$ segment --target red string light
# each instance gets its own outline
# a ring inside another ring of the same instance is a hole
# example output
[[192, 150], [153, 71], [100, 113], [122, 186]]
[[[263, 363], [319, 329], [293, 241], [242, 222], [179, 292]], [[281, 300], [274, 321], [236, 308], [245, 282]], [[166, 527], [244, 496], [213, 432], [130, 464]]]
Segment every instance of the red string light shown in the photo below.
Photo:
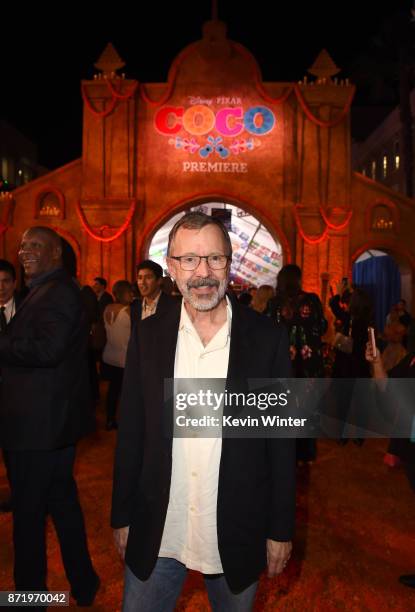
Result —
[[3, 217], [1, 221], [0, 222], [0, 236], [2, 236], [9, 228], [8, 220], [9, 214], [11, 210], [13, 196], [11, 194], [7, 194], [2, 197], [2, 199], [6, 199], [7, 197], [8, 202], [4, 210]]
[[133, 84], [129, 91], [128, 91], [124, 94], [123, 94], [119, 91], [117, 91], [111, 81], [107, 80], [107, 85], [113, 97], [119, 100], [125, 101], [129, 99], [134, 96], [137, 90], [139, 85], [137, 81], [133, 83]]
[[288, 87], [287, 91], [281, 97], [274, 98], [268, 94], [263, 85], [261, 75], [258, 67], [255, 61], [249, 53], [240, 44], [233, 43], [235, 49], [241, 54], [248, 59], [252, 66], [255, 85], [257, 90], [263, 99], [275, 105], [279, 105], [286, 101], [291, 93], [294, 92], [301, 107], [308, 119], [317, 125], [327, 128], [334, 127], [343, 121], [348, 114], [350, 110], [356, 88], [352, 85], [352, 90], [348, 100], [344, 108], [336, 118], [330, 121], [324, 121], [314, 115], [307, 104], [298, 84], [294, 84]]
[[174, 61], [170, 70], [168, 80], [167, 89], [164, 95], [158, 100], [154, 100], [149, 97], [143, 84], [141, 84], [140, 91], [141, 96], [144, 101], [151, 106], [160, 106], [166, 103], [170, 98], [173, 92], [176, 81], [179, 68], [184, 59], [185, 59], [189, 56], [196, 46], [196, 43], [195, 43], [188, 46]]
[[295, 86], [290, 84], [285, 92], [280, 97], [276, 98], [272, 97], [265, 89], [262, 83], [262, 79], [261, 74], [257, 65], [255, 61], [249, 52], [241, 45], [237, 43], [232, 43], [234, 48], [249, 61], [252, 65], [255, 85], [261, 96], [267, 101], [275, 105], [279, 105], [283, 103], [287, 100], [289, 96], [294, 90]]
[[[326, 121], [319, 118], [312, 113], [298, 84], [289, 85], [286, 90], [280, 97], [274, 98], [265, 90], [259, 69], [255, 61], [249, 53], [240, 45], [236, 43], [232, 43], [234, 48], [252, 64], [255, 85], [258, 92], [264, 100], [275, 105], [280, 105], [284, 103], [293, 92], [294, 92], [302, 110], [309, 120], [321, 127], [327, 128], [334, 127], [342, 122], [349, 113], [354, 96], [356, 88], [352, 86], [350, 95], [343, 109], [336, 118], [330, 121]], [[151, 99], [147, 93], [144, 85], [142, 83], [139, 89], [142, 99], [151, 106], [160, 106], [166, 103], [170, 99], [176, 82], [178, 71], [182, 62], [189, 56], [196, 46], [196, 43], [187, 47], [175, 60], [172, 65], [169, 75], [167, 89], [164, 95], [158, 100]], [[112, 83], [108, 79], [106, 83], [112, 95], [111, 101], [107, 109], [101, 111], [97, 111], [92, 104], [87, 95], [85, 85], [81, 87], [83, 100], [92, 114], [101, 118], [108, 116], [114, 111], [118, 100], [126, 101], [132, 97], [136, 92], [139, 86], [136, 81], [127, 93], [123, 94], [116, 90]]]
[[134, 96], [137, 90], [138, 86], [138, 82], [134, 83], [130, 90], [123, 94], [116, 90], [113, 85], [109, 80], [105, 80], [106, 84], [111, 94], [111, 100], [107, 108], [101, 111], [96, 110], [89, 98], [87, 94], [85, 85], [83, 82], [81, 87], [82, 97], [87, 107], [91, 113], [95, 116], [99, 118], [103, 118], [108, 116], [115, 110], [118, 101], [125, 101], [129, 99]]
[[99, 118], [103, 118], [111, 114], [114, 110], [118, 100], [114, 97], [111, 98], [111, 101], [107, 108], [101, 111], [97, 111], [92, 104], [87, 95], [85, 86], [86, 85], [82, 84], [81, 88], [83, 100], [89, 110], [94, 116]]
[[294, 87], [295, 93], [301, 107], [304, 113], [312, 122], [321, 127], [328, 128], [334, 127], [342, 122], [348, 114], [350, 110], [351, 106], [355, 93], [356, 88], [353, 86], [349, 97], [343, 109], [338, 116], [334, 119], [330, 121], [324, 121], [315, 116], [311, 111], [307, 104], [301, 91], [299, 86], [296, 84]]
[[327, 238], [329, 229], [336, 231], [339, 231], [345, 229], [349, 223], [351, 219], [353, 211], [348, 211], [346, 218], [342, 223], [338, 225], [331, 223], [321, 206], [319, 210], [325, 224], [325, 228], [320, 236], [311, 237], [306, 235], [302, 227], [300, 217], [298, 211], [298, 205], [296, 205], [294, 209], [294, 214], [297, 228], [302, 238], [305, 242], [309, 244], [314, 245], [318, 244], [322, 242]]
[[[128, 214], [125, 221], [122, 225], [112, 236], [104, 237], [95, 232], [91, 227], [87, 220], [84, 212], [79, 201], [78, 200], [76, 209], [81, 223], [86, 232], [95, 240], [101, 242], [112, 242], [118, 238], [126, 231], [130, 224], [135, 212], [136, 206], [136, 201], [132, 200]], [[99, 228], [100, 232], [110, 228], [108, 225], [104, 225]]]
[[311, 237], [306, 235], [302, 227], [298, 211], [296, 206], [294, 209], [294, 214], [297, 228], [299, 233], [301, 237], [307, 244], [314, 245], [322, 243], [327, 237], [328, 233], [328, 229], [327, 225], [320, 236]]
[[331, 222], [330, 221], [325, 213], [324, 209], [320, 207], [320, 213], [327, 227], [335, 231], [339, 231], [345, 229], [349, 223], [352, 217], [353, 211], [351, 210], [347, 212], [346, 218], [343, 222], [338, 225], [336, 225]]

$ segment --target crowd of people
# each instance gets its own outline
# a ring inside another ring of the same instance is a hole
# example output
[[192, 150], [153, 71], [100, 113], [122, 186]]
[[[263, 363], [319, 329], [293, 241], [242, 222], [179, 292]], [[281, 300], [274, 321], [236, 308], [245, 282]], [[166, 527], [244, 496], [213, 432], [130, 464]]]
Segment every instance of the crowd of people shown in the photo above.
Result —
[[[1, 500], [0, 511], [13, 512], [14, 578], [16, 591], [47, 591], [46, 516], [50, 515], [57, 532], [67, 579], [77, 606], [92, 606], [101, 583], [91, 561], [73, 470], [77, 442], [94, 430], [96, 404], [105, 389], [106, 430], [117, 430], [111, 520], [116, 545], [125, 562], [123, 611], [173, 611], [188, 569], [202, 572], [213, 610], [252, 610], [259, 575], [266, 567], [270, 577], [282, 573], [290, 557], [294, 527], [296, 465], [311, 465], [317, 459], [317, 441], [313, 438], [194, 438], [165, 436], [165, 379], [226, 379], [228, 391], [245, 392], [244, 380], [266, 378], [335, 378], [344, 379], [410, 377], [415, 373], [414, 323], [403, 299], [393, 307], [377, 337], [379, 352], [375, 357], [367, 329], [373, 325], [373, 305], [367, 292], [343, 279], [329, 300], [330, 316], [317, 294], [303, 290], [301, 269], [293, 263], [281, 268], [275, 286], [265, 285], [235, 295], [229, 283], [232, 248], [228, 233], [219, 220], [197, 211], [183, 215], [170, 232], [166, 262], [169, 275], [155, 262], [147, 259], [137, 264], [135, 283], [118, 279], [108, 292], [107, 280], [98, 276], [82, 288], [63, 268], [61, 239], [51, 228], [37, 226], [26, 231], [20, 243], [19, 259], [24, 271], [25, 292], [17, 292], [15, 266], [0, 259], [0, 441], [10, 486], [10, 499]], [[410, 481], [415, 490], [415, 454], [409, 441], [392, 441], [387, 455], [405, 461]], [[346, 422], [350, 401], [347, 393], [338, 398], [338, 421]], [[415, 588], [415, 575], [401, 576], [402, 583]], [[338, 441], [343, 446], [349, 440], [340, 430]]]

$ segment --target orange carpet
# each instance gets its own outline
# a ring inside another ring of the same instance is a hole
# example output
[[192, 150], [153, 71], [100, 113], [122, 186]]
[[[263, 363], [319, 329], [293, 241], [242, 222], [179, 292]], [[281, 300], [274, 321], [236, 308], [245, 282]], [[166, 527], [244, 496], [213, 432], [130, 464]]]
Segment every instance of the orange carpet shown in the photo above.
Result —
[[[297, 532], [293, 556], [283, 575], [271, 581], [265, 577], [261, 580], [256, 602], [256, 611], [280, 610], [290, 612], [317, 611], [328, 612], [342, 610], [384, 612], [407, 612], [415, 610], [415, 591], [400, 585], [396, 580], [401, 573], [415, 573], [415, 495], [410, 489], [402, 470], [387, 468], [382, 461], [387, 442], [371, 440], [360, 449], [350, 443], [343, 448], [330, 441], [319, 442], [319, 460], [308, 470], [299, 470]], [[100, 430], [79, 446], [76, 475], [86, 520], [91, 555], [102, 582], [93, 611], [119, 611], [122, 589], [122, 565], [112, 544], [112, 534], [109, 525], [112, 466], [115, 433], [102, 431], [103, 416], [99, 414]], [[11, 515], [1, 514], [0, 519], [0, 590], [12, 589], [12, 570]], [[181, 612], [206, 612], [210, 609], [200, 576], [191, 571], [177, 609]], [[49, 526], [48, 537], [49, 565], [49, 589], [54, 590], [68, 590], [53, 526]], [[7, 492], [4, 468], [0, 465], [0, 498]]]

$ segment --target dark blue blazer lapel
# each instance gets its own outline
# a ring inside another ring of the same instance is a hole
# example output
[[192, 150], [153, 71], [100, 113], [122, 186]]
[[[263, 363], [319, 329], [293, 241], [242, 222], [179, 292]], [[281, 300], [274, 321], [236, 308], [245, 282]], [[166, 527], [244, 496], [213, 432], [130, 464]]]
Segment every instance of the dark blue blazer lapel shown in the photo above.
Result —
[[49, 288], [55, 284], [55, 280], [51, 280], [43, 284], [38, 286], [32, 289], [18, 305], [16, 302], [16, 312], [13, 318], [10, 322], [10, 325], [15, 319], [20, 317], [28, 304], [32, 304], [40, 299], [49, 289]]
[[252, 344], [250, 341], [250, 335], [251, 331], [244, 314], [245, 307], [238, 304], [236, 300], [232, 300], [232, 319], [230, 347], [226, 387], [228, 391], [238, 391], [246, 390], [246, 381], [249, 376], [250, 368], [252, 361]]
[[170, 461], [171, 459], [173, 428], [173, 416], [174, 412], [173, 399], [173, 386], [175, 359], [181, 311], [181, 300], [165, 313], [157, 313], [148, 319], [148, 323], [151, 319], [151, 333], [154, 334], [152, 345], [154, 354], [148, 357], [155, 363], [157, 374], [157, 378], [159, 389], [158, 393], [163, 405], [162, 409], [164, 416], [163, 421], [165, 429], [165, 439], [167, 443], [166, 449]]
[[70, 278], [63, 268], [58, 268], [52, 271], [44, 283], [34, 287], [29, 292], [18, 304], [15, 316], [13, 318], [13, 322], [16, 317], [20, 317], [22, 312], [26, 307], [29, 303], [32, 304], [37, 301], [58, 281], [66, 280]]

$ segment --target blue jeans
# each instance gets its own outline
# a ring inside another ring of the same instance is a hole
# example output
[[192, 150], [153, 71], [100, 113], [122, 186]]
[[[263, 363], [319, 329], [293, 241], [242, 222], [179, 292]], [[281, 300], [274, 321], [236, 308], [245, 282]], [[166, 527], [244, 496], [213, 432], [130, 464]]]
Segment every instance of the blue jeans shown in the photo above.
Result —
[[[126, 565], [125, 572], [125, 577], [122, 612], [173, 612], [187, 574], [187, 569], [183, 564], [171, 558], [165, 558], [159, 557], [150, 578], [144, 582], [138, 579]], [[213, 612], [248, 612], [252, 610], [258, 583], [256, 582], [240, 593], [234, 594], [229, 590], [224, 574], [212, 577], [204, 575], [205, 584]]]

